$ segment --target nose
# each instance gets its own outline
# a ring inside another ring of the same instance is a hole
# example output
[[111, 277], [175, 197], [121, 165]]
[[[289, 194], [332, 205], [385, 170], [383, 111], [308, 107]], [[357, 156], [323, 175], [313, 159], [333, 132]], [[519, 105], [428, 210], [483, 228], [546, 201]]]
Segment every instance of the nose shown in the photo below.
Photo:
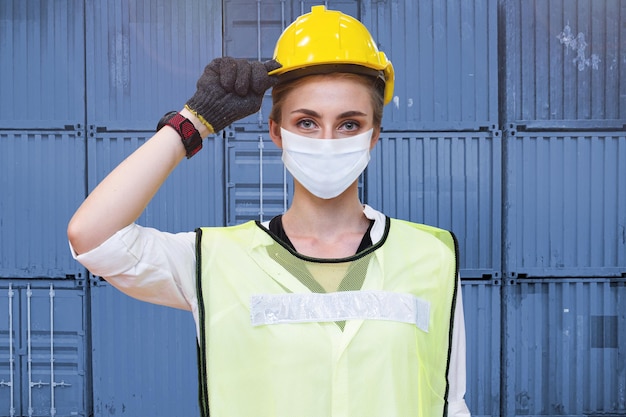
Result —
[[335, 139], [336, 138], [335, 131], [332, 127], [333, 126], [326, 126], [321, 129], [321, 138], [331, 139]]

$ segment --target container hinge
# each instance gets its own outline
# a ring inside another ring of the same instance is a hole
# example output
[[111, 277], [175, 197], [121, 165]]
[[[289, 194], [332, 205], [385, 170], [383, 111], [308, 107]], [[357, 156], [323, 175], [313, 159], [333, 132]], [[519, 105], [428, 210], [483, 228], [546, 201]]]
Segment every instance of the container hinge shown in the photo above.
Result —
[[102, 277], [90, 275], [90, 286], [92, 287], [96, 287], [106, 282]]

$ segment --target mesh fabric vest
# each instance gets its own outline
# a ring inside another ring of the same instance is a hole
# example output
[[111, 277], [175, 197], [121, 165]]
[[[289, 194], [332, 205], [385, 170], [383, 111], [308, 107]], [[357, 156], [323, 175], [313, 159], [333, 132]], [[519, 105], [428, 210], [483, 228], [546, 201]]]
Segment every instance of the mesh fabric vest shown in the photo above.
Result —
[[[251, 416], [296, 417], [346, 416], [373, 417], [446, 416], [447, 377], [458, 274], [455, 240], [449, 232], [440, 229], [388, 218], [384, 238], [371, 248], [352, 257], [338, 260], [322, 260], [303, 257], [275, 240], [260, 224], [251, 222], [235, 227], [198, 229], [198, 294], [200, 325], [199, 362], [201, 415], [215, 417]], [[424, 328], [397, 318], [396, 311], [405, 300], [413, 298], [429, 306]], [[260, 324], [253, 322], [254, 299], [285, 300]], [[353, 280], [362, 282], [360, 290], [339, 294], [342, 285], [350, 287]], [[313, 280], [327, 290], [329, 294], [314, 294], [307, 280]], [[291, 317], [292, 313], [297, 320], [271, 320], [275, 312]], [[381, 304], [363, 302], [373, 298]]]

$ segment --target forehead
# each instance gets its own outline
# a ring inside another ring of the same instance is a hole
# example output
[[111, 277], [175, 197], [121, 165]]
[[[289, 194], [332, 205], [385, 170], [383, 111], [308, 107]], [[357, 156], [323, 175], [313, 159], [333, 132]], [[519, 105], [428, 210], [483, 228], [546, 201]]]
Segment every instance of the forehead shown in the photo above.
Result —
[[340, 106], [347, 106], [366, 109], [371, 113], [372, 103], [372, 88], [364, 78], [353, 74], [333, 73], [335, 74], [312, 75], [306, 76], [294, 81], [294, 86], [285, 98], [285, 106], [294, 105], [301, 106], [309, 103], [309, 105]]

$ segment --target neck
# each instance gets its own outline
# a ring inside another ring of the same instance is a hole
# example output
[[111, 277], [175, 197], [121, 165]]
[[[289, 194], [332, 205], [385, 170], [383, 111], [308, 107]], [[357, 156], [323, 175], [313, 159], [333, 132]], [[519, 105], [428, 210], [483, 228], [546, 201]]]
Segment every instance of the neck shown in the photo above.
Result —
[[357, 183], [356, 182], [343, 193], [332, 199], [321, 199], [311, 194], [296, 183], [292, 205], [283, 216], [283, 226], [289, 237], [305, 237], [318, 238], [325, 241], [332, 241], [340, 238], [346, 234], [354, 234], [362, 236], [370, 225], [363, 212], [363, 206], [358, 197]]

